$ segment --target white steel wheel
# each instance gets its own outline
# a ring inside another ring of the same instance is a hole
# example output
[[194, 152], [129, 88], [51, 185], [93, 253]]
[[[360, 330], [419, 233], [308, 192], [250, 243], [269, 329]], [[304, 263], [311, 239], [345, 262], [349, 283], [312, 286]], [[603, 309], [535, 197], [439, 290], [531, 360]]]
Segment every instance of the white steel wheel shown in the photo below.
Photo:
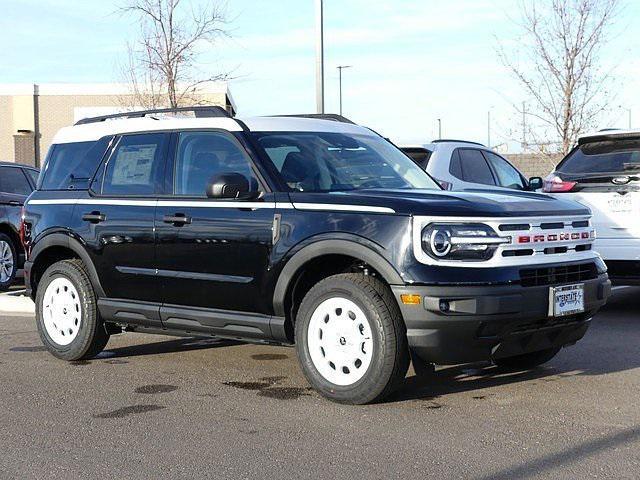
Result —
[[8, 242], [0, 239], [0, 283], [4, 283], [8, 282], [11, 278], [13, 274], [14, 266], [15, 261], [12, 249]]
[[50, 282], [45, 291], [42, 301], [42, 317], [46, 332], [53, 342], [59, 345], [64, 346], [69, 345], [77, 336], [81, 326], [82, 316], [81, 300], [77, 290], [71, 281], [65, 277], [57, 277]]
[[373, 355], [373, 343], [370, 323], [361, 308], [348, 298], [334, 297], [324, 301], [317, 306], [311, 317], [307, 333], [307, 338], [309, 354], [313, 364], [322, 377], [335, 385], [346, 386], [356, 383], [364, 376], [370, 366]]

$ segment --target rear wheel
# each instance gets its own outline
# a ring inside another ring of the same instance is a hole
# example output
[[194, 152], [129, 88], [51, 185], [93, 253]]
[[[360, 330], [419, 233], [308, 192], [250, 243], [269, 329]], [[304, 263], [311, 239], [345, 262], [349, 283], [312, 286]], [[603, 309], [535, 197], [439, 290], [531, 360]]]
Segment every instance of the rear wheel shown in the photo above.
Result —
[[407, 346], [406, 332], [399, 309], [388, 287], [376, 278], [359, 274], [339, 274], [324, 279], [311, 289], [304, 298], [298, 312], [296, 324], [296, 349], [303, 373], [312, 386], [325, 397], [341, 403], [362, 404], [380, 401], [392, 392], [403, 380], [409, 366], [409, 354]]
[[496, 359], [494, 359], [494, 363], [499, 367], [509, 370], [525, 370], [534, 368], [547, 362], [557, 355], [561, 348], [551, 348], [544, 350], [538, 351], [516, 356]]
[[43, 275], [39, 283], [36, 298], [36, 320], [39, 334], [44, 345], [54, 356], [66, 360], [76, 360], [93, 357], [103, 350], [109, 340], [109, 335], [97, 311], [96, 298], [88, 275], [82, 262], [77, 259], [59, 261], [50, 266]]
[[17, 270], [17, 251], [13, 241], [6, 234], [0, 233], [0, 291], [5, 291], [11, 286], [15, 278]]

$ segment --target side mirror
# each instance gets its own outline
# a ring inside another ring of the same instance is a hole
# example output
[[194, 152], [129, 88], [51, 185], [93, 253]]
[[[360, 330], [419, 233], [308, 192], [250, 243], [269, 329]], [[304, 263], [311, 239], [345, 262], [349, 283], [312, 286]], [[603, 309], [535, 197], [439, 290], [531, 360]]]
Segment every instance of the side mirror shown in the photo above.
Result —
[[531, 177], [528, 182], [530, 192], [531, 191], [535, 191], [543, 188], [543, 179], [540, 177]]
[[211, 178], [206, 187], [206, 194], [208, 198], [229, 199], [249, 199], [257, 197], [259, 193], [258, 189], [251, 190], [249, 180], [242, 174], [234, 172], [224, 173], [215, 175]]

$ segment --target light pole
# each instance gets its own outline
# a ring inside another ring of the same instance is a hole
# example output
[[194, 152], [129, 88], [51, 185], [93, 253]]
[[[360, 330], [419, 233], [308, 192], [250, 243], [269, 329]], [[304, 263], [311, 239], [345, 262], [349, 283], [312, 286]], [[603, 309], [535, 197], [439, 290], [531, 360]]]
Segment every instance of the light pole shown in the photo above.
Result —
[[442, 139], [442, 123], [440, 118], [437, 119], [438, 125], [438, 138], [439, 140]]
[[487, 110], [487, 146], [490, 150], [491, 146], [491, 110]]
[[630, 108], [622, 107], [624, 106], [620, 105], [617, 107], [619, 108], [626, 111], [628, 115], [628, 129], [631, 129], [632, 127], [632, 109]]
[[345, 69], [353, 67], [350, 65], [340, 65], [342, 66], [337, 66], [337, 68], [339, 72], [339, 113], [342, 117], [343, 111], [342, 104], [342, 70]]
[[323, 36], [323, 0], [316, 0], [316, 32], [317, 36], [316, 43], [316, 95], [317, 113], [322, 114], [324, 113], [324, 59]]

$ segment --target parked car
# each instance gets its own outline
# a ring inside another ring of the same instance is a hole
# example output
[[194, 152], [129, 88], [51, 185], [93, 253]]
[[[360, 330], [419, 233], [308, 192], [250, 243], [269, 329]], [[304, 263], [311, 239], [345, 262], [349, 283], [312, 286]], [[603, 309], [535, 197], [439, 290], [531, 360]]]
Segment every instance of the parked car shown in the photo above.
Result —
[[425, 170], [446, 190], [488, 189], [506, 189], [526, 191], [534, 191], [542, 188], [542, 177], [533, 177], [527, 180], [524, 175], [507, 160], [499, 154], [479, 143], [460, 140], [434, 140], [431, 144], [400, 146], [401, 150], [416, 162], [419, 166]]
[[299, 117], [230, 118], [222, 108], [189, 108], [196, 118], [166, 117], [169, 112], [156, 110], [87, 119], [61, 130], [54, 138], [38, 189], [27, 201], [23, 229], [29, 257], [25, 265], [27, 290], [35, 301], [37, 327], [43, 343], [54, 356], [68, 361], [93, 357], [105, 347], [110, 335], [125, 331], [229, 338], [271, 344], [295, 345], [303, 374], [318, 392], [335, 401], [358, 404], [384, 399], [404, 380], [412, 351], [417, 369], [429, 363], [452, 364], [490, 359], [504, 368], [530, 368], [549, 360], [563, 347], [582, 339], [595, 312], [604, 304], [611, 290], [604, 263], [591, 248], [594, 234], [588, 209], [576, 203], [529, 192], [498, 193], [446, 192], [390, 142], [368, 129], [351, 123]]
[[623, 285], [640, 285], [640, 130], [608, 130], [580, 137], [577, 145], [557, 166], [554, 172], [545, 179], [544, 190], [560, 198], [568, 198], [576, 200], [590, 208], [593, 214], [593, 222], [599, 234], [594, 247], [602, 256], [608, 266], [610, 278], [616, 283]]
[[20, 238], [19, 231], [22, 205], [27, 197], [34, 189], [38, 178], [39, 171], [33, 167], [7, 162], [0, 162], [0, 291], [5, 291], [13, 284], [17, 271], [22, 268], [25, 258], [24, 251]]

